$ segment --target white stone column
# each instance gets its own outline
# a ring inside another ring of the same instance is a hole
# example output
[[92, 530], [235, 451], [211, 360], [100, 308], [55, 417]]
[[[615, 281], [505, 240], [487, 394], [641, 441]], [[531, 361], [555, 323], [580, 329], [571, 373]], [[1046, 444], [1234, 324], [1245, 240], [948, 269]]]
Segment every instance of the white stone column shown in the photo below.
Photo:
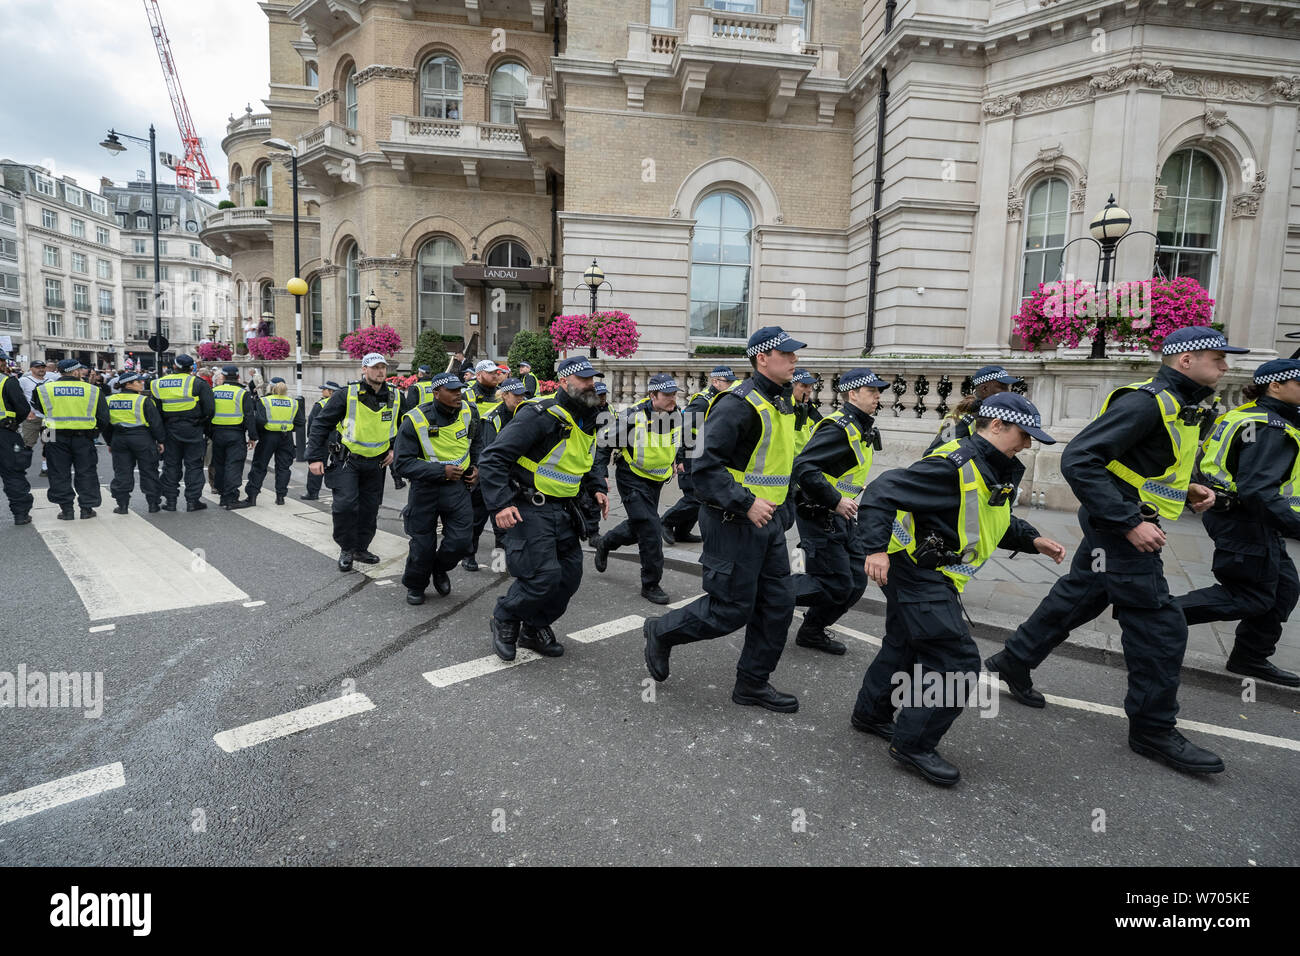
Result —
[[[1244, 367], [1251, 367], [1276, 356], [1277, 323], [1288, 228], [1289, 196], [1296, 145], [1297, 109], [1293, 103], [1277, 102], [1268, 111], [1268, 152], [1261, 151], [1261, 166], [1266, 179], [1264, 190], [1258, 197], [1258, 211], [1244, 222], [1253, 224], [1254, 244], [1248, 260], [1254, 267], [1240, 271], [1249, 273], [1249, 281], [1234, 289], [1234, 311], [1226, 328], [1230, 340], [1252, 348], [1252, 355], [1239, 357], [1250, 360]], [[1225, 234], [1233, 213], [1233, 196], [1225, 197]], [[1243, 183], [1246, 192], [1253, 196], [1252, 183]]]
[[965, 350], [973, 354], [999, 355], [1008, 346], [1010, 322], [1004, 305], [1003, 266], [1007, 250], [1007, 195], [1011, 176], [1012, 135], [1015, 118], [1013, 111], [999, 117], [991, 117], [985, 120], [979, 159], [979, 210], [976, 221], [971, 256], [971, 292], [967, 323]]

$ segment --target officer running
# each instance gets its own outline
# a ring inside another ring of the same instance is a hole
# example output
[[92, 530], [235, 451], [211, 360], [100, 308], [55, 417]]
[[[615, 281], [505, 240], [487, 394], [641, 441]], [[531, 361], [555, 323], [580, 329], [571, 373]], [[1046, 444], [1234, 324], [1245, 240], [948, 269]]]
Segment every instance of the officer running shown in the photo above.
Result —
[[552, 658], [564, 653], [550, 625], [561, 616], [582, 581], [581, 518], [573, 509], [580, 486], [589, 486], [605, 515], [608, 510], [605, 476], [593, 471], [599, 399], [594, 390], [595, 370], [585, 357], [571, 357], [558, 366], [559, 388], [554, 397], [520, 404], [512, 420], [483, 453], [479, 481], [485, 504], [500, 528], [506, 531], [506, 564], [514, 579], [508, 593], [498, 599], [491, 621], [494, 650], [503, 661], [514, 660], [517, 645]]
[[522, 360], [517, 364], [518, 374], [518, 380], [523, 384], [524, 398], [531, 399], [537, 396], [539, 384], [537, 376], [532, 373], [531, 365], [527, 360]]
[[795, 457], [791, 479], [797, 491], [796, 519], [807, 572], [794, 576], [795, 604], [808, 609], [795, 638], [796, 645], [837, 655], [846, 654], [846, 644], [831, 637], [827, 629], [856, 604], [866, 590], [865, 556], [857, 531], [858, 498], [865, 487], [875, 451], [880, 447], [879, 432], [873, 425], [882, 390], [888, 385], [868, 368], [856, 368], [839, 376], [836, 389], [846, 399], [840, 409], [818, 422], [802, 452]]
[[283, 378], [271, 378], [271, 393], [256, 402], [255, 413], [257, 444], [245, 487], [246, 499], [240, 502], [242, 507], [254, 507], [270, 464], [274, 458], [276, 505], [284, 505], [296, 449], [293, 432], [304, 425], [302, 406], [296, 399], [288, 397], [288, 386]]
[[32, 450], [23, 439], [22, 426], [31, 412], [31, 407], [17, 378], [9, 375], [0, 368], [0, 475], [15, 525], [30, 524], [30, 511], [34, 502], [27, 474], [32, 458]]
[[670, 374], [661, 373], [650, 376], [647, 398], [625, 410], [617, 426], [611, 428], [611, 439], [597, 453], [607, 463], [616, 444], [622, 449], [615, 473], [617, 488], [627, 516], [624, 521], [601, 536], [595, 545], [594, 566], [598, 572], [605, 572], [610, 551], [634, 542], [638, 545], [641, 568], [641, 596], [654, 604], [665, 605], [671, 600], [660, 585], [664, 564], [658, 503], [663, 486], [681, 467], [676, 462], [681, 430], [681, 418], [676, 406], [677, 383]]
[[74, 520], [74, 487], [82, 518], [94, 518], [101, 499], [94, 442], [100, 432], [110, 432], [112, 427], [105, 396], [101, 389], [84, 381], [89, 370], [74, 359], [65, 359], [58, 363], [60, 378], [45, 382], [33, 391], [32, 409], [43, 416], [45, 427], [51, 430], [52, 439], [46, 443], [49, 481], [48, 500], [60, 506], [59, 520]]
[[326, 454], [332, 454], [334, 461], [325, 484], [334, 492], [331, 506], [334, 539], [341, 549], [337, 564], [340, 572], [352, 571], [354, 559], [371, 565], [379, 562], [378, 556], [367, 550], [377, 530], [377, 516], [384, 492], [385, 470], [394, 458], [392, 446], [404, 409], [398, 388], [386, 382], [387, 362], [383, 355], [369, 352], [362, 360], [362, 380], [335, 392], [316, 416], [311, 430], [307, 458], [311, 474], [326, 475]]
[[162, 491], [159, 476], [159, 458], [164, 449], [166, 432], [161, 413], [152, 397], [144, 392], [143, 376], [138, 373], [127, 373], [116, 378], [121, 391], [108, 397], [107, 402], [112, 427], [108, 435], [114, 477], [109, 490], [117, 505], [113, 513], [123, 515], [129, 513], [129, 500], [135, 485], [134, 472], [139, 469], [141, 491], [145, 496], [149, 513], [159, 513]]
[[179, 354], [174, 361], [177, 371], [155, 379], [151, 384], [151, 394], [161, 409], [166, 429], [161, 485], [165, 501], [161, 510], [175, 511], [180, 489], [182, 464], [184, 468], [186, 507], [187, 512], [203, 510], [208, 506], [201, 500], [204, 482], [203, 462], [206, 443], [205, 432], [215, 412], [211, 387], [206, 381], [192, 374], [193, 358], [186, 354]]
[[[315, 402], [308, 414], [306, 428], [309, 435], [315, 416], [326, 405], [329, 398], [342, 387], [333, 381], [326, 381], [320, 388], [323, 396]], [[299, 496], [300, 500], [319, 500], [319, 493], [323, 480], [323, 476], [309, 471], [306, 481], [306, 492]]]
[[[463, 397], [466, 402], [476, 406], [480, 420], [486, 420], [503, 401], [496, 390], [504, 377], [496, 363], [484, 358], [474, 366], [475, 381], [464, 390]], [[464, 561], [465, 570], [478, 571], [476, 556], [482, 532], [488, 523], [489, 511], [485, 505], [481, 488], [476, 484], [469, 490], [473, 513], [473, 531], [470, 550]]]
[[[851, 717], [854, 728], [891, 740], [890, 757], [915, 769], [932, 783], [949, 787], [960, 779], [960, 771], [936, 752], [937, 745], [979, 683], [980, 654], [963, 617], [959, 593], [998, 546], [1020, 552], [1045, 554], [1060, 564], [1067, 550], [1012, 513], [1012, 504], [1025, 467], [1016, 457], [1036, 440], [1050, 445], [1056, 440], [1042, 430], [1038, 409], [1018, 394], [993, 395], [976, 407], [975, 435], [943, 445], [905, 469], [890, 470], [869, 485], [860, 514], [860, 531], [867, 575], [883, 589], [887, 600], [885, 632], [881, 649], [868, 668]], [[903, 699], [896, 719], [891, 719], [899, 696]], [[939, 707], [931, 698], [938, 688]]]
[[[445, 596], [452, 590], [448, 572], [469, 550], [472, 511], [467, 488], [477, 483], [476, 461], [480, 454], [480, 425], [476, 406], [462, 400], [463, 383], [452, 373], [443, 373], [430, 379], [434, 399], [412, 409], [404, 416], [395, 443], [394, 471], [404, 476], [412, 485], [402, 516], [411, 543], [401, 583], [407, 588], [407, 604], [422, 605], [430, 577], [438, 594]], [[443, 524], [443, 539], [439, 547], [436, 531], [439, 517]]]
[[692, 533], [699, 516], [700, 502], [694, 495], [691, 473], [696, 450], [699, 429], [712, 398], [733, 386], [738, 380], [729, 366], [716, 366], [710, 373], [709, 383], [704, 390], [691, 395], [682, 413], [683, 440], [679, 448], [677, 461], [682, 466], [677, 476], [681, 497], [664, 514], [661, 519], [663, 541], [670, 545], [686, 542], [699, 542], [702, 538]]
[[817, 405], [811, 398], [816, 379], [810, 372], [804, 369], [796, 370], [792, 383], [792, 400], [795, 411], [795, 435], [794, 444], [796, 458], [810, 438], [815, 425], [824, 418]]
[[973, 393], [962, 399], [943, 421], [939, 432], [926, 449], [924, 454], [928, 454], [939, 447], [953, 440], [959, 440], [970, 436], [976, 418], [975, 410], [982, 401], [992, 395], [1008, 391], [1022, 380], [1010, 375], [1002, 366], [990, 365], [977, 369], [971, 378]]
[[[481, 449], [486, 449], [512, 419], [518, 406], [526, 400], [523, 383], [517, 378], [507, 378], [497, 388], [497, 394], [501, 401], [480, 423], [480, 433]], [[479, 525], [477, 516], [474, 517], [471, 541], [477, 540], [486, 526], [488, 515], [485, 507], [483, 514], [483, 523]], [[462, 562], [462, 567], [469, 572], [477, 572], [480, 568], [473, 553], [468, 553]], [[505, 534], [493, 522], [494, 540], [494, 548], [504, 550]]]
[[1279, 359], [1260, 364], [1244, 393], [1247, 402], [1221, 416], [1203, 446], [1199, 467], [1204, 483], [1215, 491], [1215, 505], [1203, 515], [1203, 524], [1215, 543], [1213, 571], [1219, 583], [1184, 594], [1176, 600], [1189, 626], [1214, 621], [1240, 621], [1225, 668], [1230, 672], [1292, 687], [1300, 687], [1300, 675], [1279, 668], [1270, 661], [1282, 633], [1282, 627], [1300, 600], [1300, 580], [1284, 539], [1300, 539], [1300, 359]]
[[1033, 688], [1030, 673], [1076, 628], [1094, 619], [1110, 604], [1122, 629], [1121, 640], [1128, 672], [1128, 691], [1125, 700], [1131, 750], [1188, 773], [1223, 772], [1224, 764], [1217, 755], [1188, 741], [1175, 727], [1180, 670], [1187, 642], [1187, 623], [1169, 592], [1159, 552], [1166, 542], [1159, 520], [1176, 521], [1186, 505], [1201, 513], [1214, 504], [1214, 491], [1191, 480], [1199, 449], [1201, 413], [1194, 406], [1209, 397], [1227, 369], [1226, 354], [1249, 351], [1231, 346], [1220, 333], [1208, 327], [1188, 327], [1172, 331], [1161, 344], [1162, 366], [1152, 378], [1113, 390], [1097, 416], [1065, 447], [1060, 469], [1080, 503], [1079, 520], [1084, 535], [1068, 574], [1060, 578], [1036, 610], [986, 665], [1006, 682], [1015, 699], [1031, 707], [1045, 707], [1043, 695]]
[[231, 510], [247, 507], [239, 498], [239, 492], [248, 450], [254, 447], [258, 437], [255, 416], [255, 401], [250, 390], [239, 382], [239, 368], [234, 365], [224, 365], [222, 371], [223, 383], [212, 388], [214, 409], [210, 430], [212, 453], [210, 470], [215, 482], [221, 508]]
[[777, 691], [767, 682], [780, 658], [793, 615], [795, 594], [784, 533], [793, 522], [786, 500], [794, 456], [794, 412], [786, 391], [797, 364], [796, 350], [806, 347], [778, 327], [764, 327], [751, 335], [746, 352], [755, 373], [739, 387], [713, 397], [701, 435], [702, 451], [691, 471], [695, 490], [703, 505], [700, 511], [704, 597], [643, 625], [646, 665], [653, 679], [662, 682], [669, 676], [669, 656], [673, 646], [715, 638], [745, 627], [745, 639], [731, 700], [789, 714], [798, 710], [797, 697]]
[[420, 405], [434, 400], [434, 387], [432, 383], [433, 376], [430, 365], [420, 365], [417, 370], [417, 379], [408, 386], [406, 397], [406, 404], [409, 409], [414, 409]]

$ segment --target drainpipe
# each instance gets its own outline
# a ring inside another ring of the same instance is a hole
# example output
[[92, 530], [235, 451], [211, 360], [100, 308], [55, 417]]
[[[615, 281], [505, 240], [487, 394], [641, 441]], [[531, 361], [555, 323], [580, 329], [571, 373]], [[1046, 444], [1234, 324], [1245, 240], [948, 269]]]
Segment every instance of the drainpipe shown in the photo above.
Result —
[[[547, 169], [547, 188], [551, 199], [550, 222], [550, 258], [555, 284], [561, 283], [561, 274], [557, 258], [558, 240], [558, 177], [553, 169]], [[554, 311], [554, 301], [550, 308]]]
[[[879, 213], [882, 201], [883, 183], [883, 159], [887, 102], [889, 93], [887, 71], [883, 65], [880, 70], [875, 154], [874, 159], [875, 175], [873, 181], [873, 202], [871, 222], [871, 239], [869, 265], [869, 280], [864, 355], [870, 354], [874, 348], [875, 311], [879, 266], [879, 232], [880, 226]], [[884, 35], [888, 35], [892, 29], [896, 0], [886, 0]]]

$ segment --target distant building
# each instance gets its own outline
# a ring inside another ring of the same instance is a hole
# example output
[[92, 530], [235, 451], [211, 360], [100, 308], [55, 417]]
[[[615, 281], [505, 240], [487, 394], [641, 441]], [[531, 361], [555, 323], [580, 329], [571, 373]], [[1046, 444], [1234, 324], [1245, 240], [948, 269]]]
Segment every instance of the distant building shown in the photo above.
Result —
[[13, 354], [24, 354], [23, 315], [27, 308], [23, 270], [19, 249], [19, 224], [23, 209], [22, 194], [0, 185], [0, 336], [9, 336]]

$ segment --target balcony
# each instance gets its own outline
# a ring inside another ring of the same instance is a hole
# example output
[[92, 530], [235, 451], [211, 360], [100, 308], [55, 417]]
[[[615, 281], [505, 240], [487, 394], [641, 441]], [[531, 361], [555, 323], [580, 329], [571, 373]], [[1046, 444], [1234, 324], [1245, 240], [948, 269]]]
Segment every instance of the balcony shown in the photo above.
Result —
[[542, 75], [529, 75], [527, 97], [524, 105], [516, 108], [516, 116], [523, 146], [526, 151], [542, 169], [550, 168], [563, 175], [563, 161], [565, 145], [563, 120], [560, 115], [553, 81], [550, 77]]
[[60, 296], [56, 297], [47, 293], [45, 297], [45, 308], [60, 309], [65, 308], [65, 299]]
[[515, 124], [495, 124], [424, 117], [393, 115], [390, 140], [380, 142], [379, 147], [388, 158], [401, 181], [409, 182], [414, 172], [426, 172], [465, 176], [468, 187], [478, 189], [482, 178], [532, 179], [538, 192], [545, 193], [545, 172], [543, 167], [536, 165], [524, 147], [519, 126]]
[[270, 245], [272, 238], [272, 226], [267, 207], [243, 207], [216, 211], [208, 216], [199, 235], [201, 241], [220, 255], [229, 256], [237, 252]]
[[271, 114], [254, 114], [247, 110], [237, 118], [232, 117], [228, 123], [227, 132], [221, 143], [222, 151], [229, 154], [231, 147], [240, 139], [256, 136], [259, 143], [271, 135]]
[[[418, 12], [466, 18], [471, 26], [480, 26], [485, 18], [491, 21], [531, 22], [534, 32], [547, 32], [548, 21], [554, 18], [554, 3], [550, 0], [392, 0], [397, 13], [402, 19], [413, 20]], [[362, 0], [300, 0], [288, 13], [289, 18], [298, 23], [317, 46], [330, 45], [343, 33], [360, 25], [363, 19]]]
[[360, 133], [333, 122], [326, 122], [300, 137], [298, 144], [298, 164], [300, 177], [309, 178], [313, 189], [325, 196], [334, 195], [339, 184], [354, 184], [360, 182], [358, 160], [362, 152]]
[[99, 305], [98, 310], [98, 314], [101, 316], [116, 316], [116, 309], [112, 306]]

